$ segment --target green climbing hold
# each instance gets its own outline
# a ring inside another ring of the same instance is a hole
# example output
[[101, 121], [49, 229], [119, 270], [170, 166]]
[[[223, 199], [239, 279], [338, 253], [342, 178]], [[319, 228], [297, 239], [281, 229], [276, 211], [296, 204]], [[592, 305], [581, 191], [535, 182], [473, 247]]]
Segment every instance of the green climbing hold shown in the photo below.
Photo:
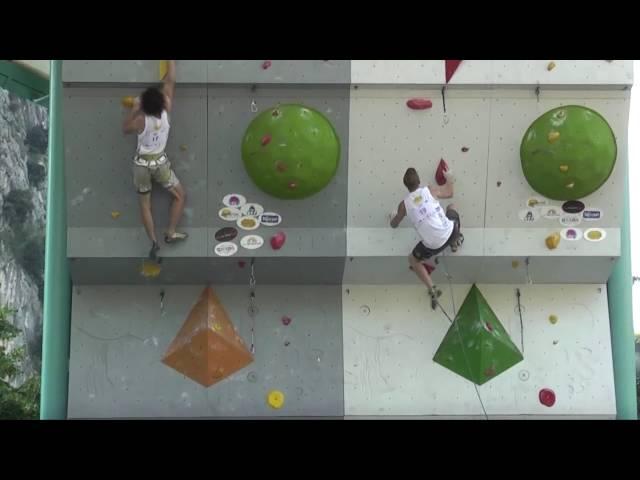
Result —
[[547, 112], [534, 121], [525, 134], [521, 144], [520, 153], [523, 172], [530, 186], [537, 192], [552, 200], [571, 200], [585, 197], [599, 189], [609, 177], [615, 165], [617, 149], [614, 133], [605, 119], [598, 113], [586, 107], [572, 105], [558, 107]]
[[327, 118], [317, 111], [305, 106], [292, 104], [273, 107], [263, 112], [252, 121], [245, 132], [242, 144], [242, 156], [246, 171], [255, 184], [266, 193], [282, 199], [299, 199], [309, 197], [325, 188], [337, 171], [340, 154], [340, 144], [339, 139], [332, 125]]
[[440, 345], [433, 359], [437, 363], [448, 369], [477, 384], [481, 385], [523, 360], [522, 354], [513, 343], [504, 328], [475, 284], [471, 288], [452, 324]]

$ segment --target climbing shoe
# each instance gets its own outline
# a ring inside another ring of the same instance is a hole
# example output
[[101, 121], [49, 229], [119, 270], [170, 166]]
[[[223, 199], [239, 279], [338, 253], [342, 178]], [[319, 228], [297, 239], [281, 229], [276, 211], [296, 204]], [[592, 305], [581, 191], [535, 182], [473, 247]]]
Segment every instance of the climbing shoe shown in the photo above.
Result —
[[428, 291], [429, 293], [431, 305], [432, 310], [436, 310], [438, 302], [438, 298], [442, 295], [442, 291], [439, 289], [434, 285], [434, 287]]
[[157, 254], [160, 249], [160, 248], [156, 242], [153, 242], [151, 249], [149, 253], [149, 259], [155, 262], [156, 260], [157, 262], [158, 258]]
[[179, 232], [175, 232], [171, 234], [166, 233], [164, 238], [165, 242], [165, 243], [170, 244], [179, 241], [183, 241], [187, 239], [188, 235], [184, 233]]

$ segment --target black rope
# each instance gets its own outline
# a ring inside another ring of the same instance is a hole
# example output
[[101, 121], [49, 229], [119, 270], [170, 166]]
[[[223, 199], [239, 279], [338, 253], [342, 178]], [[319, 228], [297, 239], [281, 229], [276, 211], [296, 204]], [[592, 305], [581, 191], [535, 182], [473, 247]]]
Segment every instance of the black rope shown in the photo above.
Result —
[[517, 303], [517, 307], [519, 315], [521, 330], [521, 348], [522, 354], [524, 354], [524, 350], [523, 327], [522, 310], [521, 306], [520, 297], [521, 296], [519, 288], [517, 288], [516, 291]]
[[445, 94], [446, 86], [443, 86], [441, 91], [443, 106], [443, 110], [446, 115], [446, 109]]

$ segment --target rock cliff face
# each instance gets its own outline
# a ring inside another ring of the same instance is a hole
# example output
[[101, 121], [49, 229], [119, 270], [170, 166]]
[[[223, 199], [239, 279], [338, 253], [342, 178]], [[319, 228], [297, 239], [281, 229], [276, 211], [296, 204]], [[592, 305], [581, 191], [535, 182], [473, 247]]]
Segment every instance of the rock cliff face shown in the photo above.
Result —
[[15, 346], [26, 345], [27, 355], [23, 377], [17, 380], [18, 384], [33, 372], [39, 373], [41, 360], [43, 279], [44, 269], [44, 240], [45, 224], [48, 127], [48, 110], [29, 101], [19, 98], [0, 88], [0, 306], [6, 305], [17, 311], [9, 320], [23, 332], [16, 340]]

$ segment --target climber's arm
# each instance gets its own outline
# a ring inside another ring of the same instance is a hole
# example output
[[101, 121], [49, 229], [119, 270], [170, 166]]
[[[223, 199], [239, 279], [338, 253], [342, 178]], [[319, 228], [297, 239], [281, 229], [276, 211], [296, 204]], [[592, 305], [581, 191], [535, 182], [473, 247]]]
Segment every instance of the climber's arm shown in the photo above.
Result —
[[140, 102], [139, 98], [136, 98], [133, 106], [127, 115], [124, 120], [122, 129], [124, 134], [139, 133], [144, 130], [144, 117], [141, 113], [140, 106]]
[[167, 99], [166, 111], [171, 111], [175, 92], [176, 76], [175, 60], [167, 60], [167, 72], [163, 80], [163, 92]]
[[397, 228], [400, 223], [402, 220], [406, 215], [406, 209], [403, 200], [398, 206], [398, 207], [397, 211], [393, 217], [390, 222], [390, 226], [393, 228]]

